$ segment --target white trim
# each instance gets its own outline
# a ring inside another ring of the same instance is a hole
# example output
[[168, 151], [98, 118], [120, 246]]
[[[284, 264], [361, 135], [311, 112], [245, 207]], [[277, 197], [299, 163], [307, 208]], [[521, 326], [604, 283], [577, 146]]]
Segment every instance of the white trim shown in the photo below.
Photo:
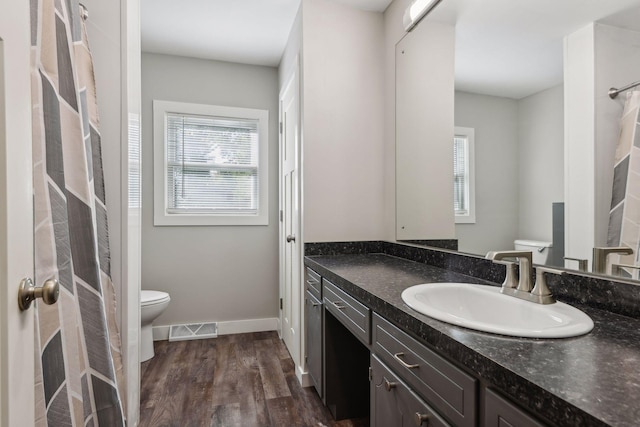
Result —
[[[221, 321], [209, 320], [205, 322], [216, 322], [218, 326], [218, 336], [225, 335], [269, 331], [277, 331], [278, 327], [278, 318], [272, 318], [252, 319], [229, 321]], [[162, 326], [153, 326], [153, 341], [168, 340], [170, 325], [166, 325]], [[199, 321], [195, 323], [204, 323]]]
[[152, 326], [153, 341], [166, 341], [169, 339], [170, 329], [171, 325], [166, 325], [162, 326]]
[[[130, 147], [136, 147], [140, 150], [141, 140], [141, 93], [140, 0], [120, 0], [121, 20], [121, 119], [121, 167], [120, 171], [121, 181], [121, 264], [120, 291], [122, 308], [120, 307], [122, 361], [123, 365], [126, 396], [120, 396], [126, 407], [125, 419], [128, 426], [138, 426], [140, 413], [140, 337], [141, 333], [140, 308], [141, 268], [141, 192], [138, 193], [140, 198], [137, 204], [132, 206], [129, 199], [130, 169]], [[140, 173], [137, 184], [141, 186], [142, 171], [139, 163]]]
[[468, 213], [465, 215], [454, 214], [456, 224], [471, 224], [476, 223], [475, 185], [475, 132], [474, 128], [462, 127], [455, 126], [454, 136], [463, 136], [467, 139], [468, 145], [468, 159], [467, 159], [469, 171], [468, 172], [468, 180], [469, 184], [468, 188], [469, 194], [469, 206]]
[[300, 384], [303, 388], [312, 386], [313, 384], [311, 377], [308, 372], [308, 371], [303, 370], [302, 366], [297, 366], [296, 372], [296, 376]]
[[[169, 226], [258, 225], [268, 225], [268, 183], [269, 111], [265, 110], [167, 101], [153, 100], [154, 182], [154, 226]], [[167, 184], [166, 173], [167, 169], [166, 158], [166, 114], [171, 112], [198, 115], [258, 120], [259, 153], [258, 174], [259, 185], [258, 192], [258, 215], [218, 215], [209, 213], [203, 214], [168, 214], [166, 204]]]

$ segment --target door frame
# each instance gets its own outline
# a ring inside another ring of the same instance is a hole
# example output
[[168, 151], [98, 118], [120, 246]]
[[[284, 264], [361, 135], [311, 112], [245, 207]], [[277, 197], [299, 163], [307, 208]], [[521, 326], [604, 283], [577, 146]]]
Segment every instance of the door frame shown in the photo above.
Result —
[[[142, 221], [141, 208], [141, 175], [141, 59], [140, 0], [120, 0], [121, 18], [121, 181], [120, 179], [122, 240], [121, 257], [121, 309], [120, 313], [121, 335], [121, 346], [125, 383], [126, 396], [121, 397], [125, 400], [127, 425], [133, 426], [138, 425], [140, 416], [140, 375], [139, 342], [141, 325], [140, 314]], [[138, 196], [137, 201], [133, 201], [129, 196], [133, 189]], [[135, 175], [131, 175], [132, 168], [138, 169], [137, 180]]]
[[33, 278], [32, 146], [30, 80], [30, 8], [28, 3], [21, 0], [9, 0], [0, 17], [0, 230], [0, 425], [34, 425], [34, 308], [20, 313], [17, 302], [17, 293], [20, 280], [26, 277]]
[[[300, 326], [295, 344], [300, 360], [294, 360], [296, 376], [303, 386], [310, 386], [311, 382], [308, 376], [304, 359], [305, 337], [304, 332], [305, 328], [303, 312], [304, 302], [304, 270], [302, 261], [304, 256], [304, 225], [302, 220], [303, 204], [302, 142], [303, 138], [303, 126], [302, 77], [299, 56], [297, 54], [287, 73], [279, 94], [279, 123], [283, 122], [282, 102], [285, 91], [297, 75], [298, 85], [297, 89], [298, 105], [298, 138], [296, 142], [297, 169], [296, 171], [298, 187], [297, 191], [298, 203], [297, 228], [294, 232], [298, 245], [298, 255], [300, 262], [299, 274], [293, 285], [298, 287], [298, 301], [292, 301], [292, 310], [297, 318], [293, 320]], [[284, 264], [286, 231], [279, 216], [279, 296], [282, 300], [285, 296], [284, 287]], [[279, 175], [279, 215], [284, 215], [283, 196], [282, 163], [283, 135], [280, 131], [279, 136]], [[283, 313], [282, 308], [279, 313], [279, 332], [282, 337]]]

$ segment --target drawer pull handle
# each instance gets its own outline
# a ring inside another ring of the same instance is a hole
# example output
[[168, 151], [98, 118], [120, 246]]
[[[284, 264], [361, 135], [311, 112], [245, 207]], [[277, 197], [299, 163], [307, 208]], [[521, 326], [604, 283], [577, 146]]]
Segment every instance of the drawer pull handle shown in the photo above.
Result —
[[306, 282], [308, 285], [315, 286], [315, 285], [319, 284], [319, 282], [314, 280], [307, 280]]
[[417, 364], [409, 364], [405, 362], [405, 361], [400, 358], [404, 356], [404, 353], [402, 352], [398, 352], [400, 353], [396, 353], [393, 355], [396, 360], [402, 364], [405, 368], [410, 369], [414, 369], [419, 367], [419, 365]]
[[396, 382], [391, 382], [387, 379], [385, 377], [385, 388], [389, 393], [392, 389], [396, 388], [397, 384]]
[[306, 302], [311, 304], [312, 307], [316, 307], [320, 305], [320, 303], [313, 302], [313, 301], [307, 298], [305, 298], [305, 300]]
[[417, 427], [422, 426], [426, 421], [427, 425], [429, 420], [429, 415], [427, 414], [422, 414], [418, 412], [416, 412], [415, 415], [415, 423]]
[[333, 306], [340, 310], [343, 310], [347, 308], [347, 306], [340, 304], [340, 301], [332, 301]]

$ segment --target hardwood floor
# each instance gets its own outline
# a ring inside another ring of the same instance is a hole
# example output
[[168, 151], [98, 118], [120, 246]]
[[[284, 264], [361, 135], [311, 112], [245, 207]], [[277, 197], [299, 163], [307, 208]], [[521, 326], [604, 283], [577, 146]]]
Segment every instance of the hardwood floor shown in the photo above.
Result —
[[214, 339], [175, 342], [161, 341], [155, 343], [156, 357], [141, 364], [141, 427], [150, 426], [226, 426], [287, 427], [291, 426], [338, 427], [362, 427], [368, 425], [368, 420], [351, 420], [335, 421], [312, 387], [303, 389], [295, 376], [294, 364], [286, 348], [275, 331], [221, 336]]

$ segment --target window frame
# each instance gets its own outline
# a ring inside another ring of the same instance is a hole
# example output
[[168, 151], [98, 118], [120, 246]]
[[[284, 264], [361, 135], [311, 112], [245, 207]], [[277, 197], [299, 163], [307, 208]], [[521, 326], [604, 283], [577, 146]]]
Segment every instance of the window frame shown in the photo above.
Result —
[[[159, 100], [153, 100], [153, 122], [154, 170], [154, 226], [268, 226], [268, 180], [269, 110], [178, 102]], [[236, 119], [258, 120], [258, 212], [254, 215], [204, 212], [182, 213], [168, 213], [168, 197], [167, 118], [168, 113]]]
[[469, 197], [469, 206], [466, 214], [462, 215], [454, 212], [455, 224], [472, 224], [476, 223], [475, 188], [475, 128], [462, 127], [456, 126], [454, 130], [454, 138], [459, 137], [463, 137], [467, 140], [468, 148], [467, 153], [468, 175], [468, 184], [467, 189]]

